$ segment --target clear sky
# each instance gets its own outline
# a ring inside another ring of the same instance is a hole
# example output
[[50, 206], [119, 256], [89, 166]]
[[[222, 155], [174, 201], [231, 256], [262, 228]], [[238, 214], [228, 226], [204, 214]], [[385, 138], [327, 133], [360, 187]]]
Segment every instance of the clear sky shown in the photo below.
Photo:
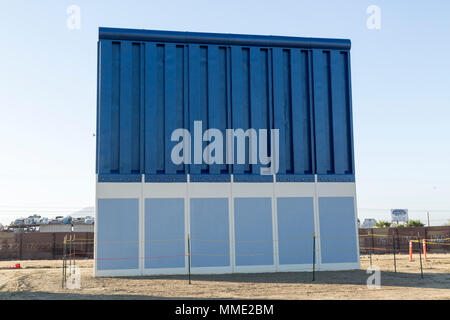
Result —
[[[450, 216], [450, 1], [371, 0], [319, 1], [284, 0], [172, 1], [147, 1], [17, 0], [1, 2], [0, 20], [0, 223], [9, 223], [13, 218], [38, 212], [48, 216], [90, 206], [94, 204], [96, 88], [96, 46], [99, 26], [167, 30], [319, 37], [347, 38], [352, 40], [352, 78], [358, 207], [361, 220], [368, 217], [389, 219], [389, 208], [410, 208], [410, 217], [425, 220], [426, 210], [430, 210], [432, 224], [443, 224]], [[381, 11], [380, 29], [369, 29], [366, 22], [371, 15], [365, 12], [370, 5], [377, 5]], [[80, 29], [68, 29], [69, 5], [77, 5], [80, 9]]]

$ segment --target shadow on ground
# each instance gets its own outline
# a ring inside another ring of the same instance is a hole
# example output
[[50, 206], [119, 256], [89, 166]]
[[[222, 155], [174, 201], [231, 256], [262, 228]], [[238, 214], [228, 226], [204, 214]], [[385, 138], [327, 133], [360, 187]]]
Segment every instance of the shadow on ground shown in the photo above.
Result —
[[[276, 273], [228, 274], [206, 275], [191, 275], [191, 279], [193, 284], [197, 281], [230, 282], [243, 283], [293, 284], [332, 284], [355, 285], [366, 285], [369, 274], [364, 270], [353, 270], [348, 271], [321, 271], [315, 273], [315, 281], [312, 280], [312, 272], [280, 272]], [[420, 273], [410, 273], [381, 271], [381, 286], [409, 287], [420, 288], [450, 289], [450, 273], [425, 273], [422, 280]], [[188, 275], [161, 275], [157, 276], [147, 276], [119, 277], [123, 279], [136, 280], [183, 280], [188, 281]], [[445, 283], [449, 284], [445, 288]]]
[[[145, 295], [137, 295], [129, 294], [125, 295], [91, 294], [84, 294], [76, 293], [76, 290], [68, 290], [65, 292], [58, 292], [54, 293], [39, 291], [30, 291], [8, 292], [0, 292], [0, 300], [201, 300], [205, 298], [187, 297], [168, 297]], [[209, 298], [207, 300], [219, 300], [221, 299]]]

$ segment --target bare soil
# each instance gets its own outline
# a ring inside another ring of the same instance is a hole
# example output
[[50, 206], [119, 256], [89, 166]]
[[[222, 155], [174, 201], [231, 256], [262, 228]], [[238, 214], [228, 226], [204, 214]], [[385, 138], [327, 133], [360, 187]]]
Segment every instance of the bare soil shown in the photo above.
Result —
[[[165, 276], [93, 278], [92, 260], [79, 260], [75, 263], [81, 268], [81, 289], [61, 289], [62, 273], [62, 262], [57, 260], [9, 261], [0, 261], [0, 299], [202, 299], [206, 298], [231, 299], [403, 299], [443, 299], [450, 300], [450, 254], [428, 254], [428, 261], [423, 261], [424, 278], [421, 280], [419, 256], [411, 263], [406, 255], [397, 255], [397, 272], [394, 274], [393, 255], [372, 255], [372, 264], [381, 268], [381, 288], [371, 290], [367, 287], [369, 256], [361, 256], [361, 269], [350, 271], [321, 271], [316, 273], [316, 280], [312, 282], [312, 272], [266, 273], [214, 275], [192, 275], [192, 284], [188, 285], [187, 276]], [[22, 269], [8, 269], [9, 266], [20, 262]]]

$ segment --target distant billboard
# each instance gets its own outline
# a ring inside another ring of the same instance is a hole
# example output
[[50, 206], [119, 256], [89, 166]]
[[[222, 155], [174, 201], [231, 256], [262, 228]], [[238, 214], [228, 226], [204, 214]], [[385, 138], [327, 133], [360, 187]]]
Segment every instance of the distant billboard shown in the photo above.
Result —
[[407, 222], [408, 220], [408, 209], [391, 209], [391, 216], [392, 222]]

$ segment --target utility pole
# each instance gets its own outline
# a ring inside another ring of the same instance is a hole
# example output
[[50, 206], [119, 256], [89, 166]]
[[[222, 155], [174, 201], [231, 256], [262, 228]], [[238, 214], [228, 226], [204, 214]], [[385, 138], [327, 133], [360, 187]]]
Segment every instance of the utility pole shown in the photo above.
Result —
[[429, 213], [427, 210], [427, 217], [428, 223], [428, 227], [430, 227], [430, 222]]

